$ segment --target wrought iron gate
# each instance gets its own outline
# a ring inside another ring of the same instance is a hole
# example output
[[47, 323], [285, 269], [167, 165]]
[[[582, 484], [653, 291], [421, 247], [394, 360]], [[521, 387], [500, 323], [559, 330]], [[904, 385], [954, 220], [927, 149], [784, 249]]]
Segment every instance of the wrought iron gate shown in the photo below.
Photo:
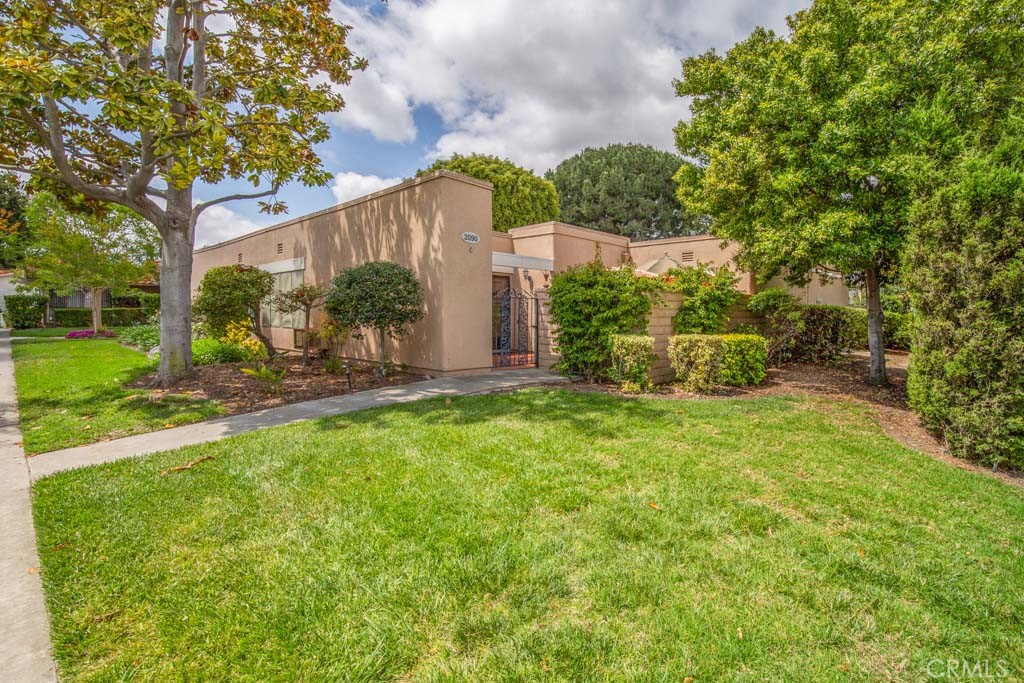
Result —
[[536, 297], [516, 288], [506, 288], [493, 294], [492, 347], [492, 367], [536, 366], [538, 354], [538, 328], [539, 314]]

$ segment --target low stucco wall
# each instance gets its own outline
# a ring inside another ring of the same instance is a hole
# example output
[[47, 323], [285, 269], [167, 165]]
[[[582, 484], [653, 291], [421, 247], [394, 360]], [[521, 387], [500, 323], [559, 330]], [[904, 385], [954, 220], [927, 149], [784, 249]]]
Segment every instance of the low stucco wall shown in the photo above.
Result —
[[[317, 212], [220, 244], [195, 250], [192, 281], [194, 292], [208, 268], [239, 263], [265, 267], [301, 260], [304, 283], [328, 284], [340, 270], [371, 261], [388, 260], [412, 269], [424, 288], [425, 318], [413, 327], [410, 336], [400, 343], [388, 342], [390, 356], [414, 369], [437, 375], [482, 371], [490, 368], [491, 299], [488, 285], [491, 271], [491, 185], [443, 170], [326, 210]], [[341, 351], [347, 357], [374, 360], [378, 354], [378, 342], [369, 333], [364, 340], [351, 340]], [[289, 328], [271, 328], [274, 345], [286, 349], [294, 348], [294, 331]], [[480, 241], [472, 245], [462, 240], [463, 231], [479, 234]], [[314, 313], [313, 325], [317, 324], [320, 314]]]

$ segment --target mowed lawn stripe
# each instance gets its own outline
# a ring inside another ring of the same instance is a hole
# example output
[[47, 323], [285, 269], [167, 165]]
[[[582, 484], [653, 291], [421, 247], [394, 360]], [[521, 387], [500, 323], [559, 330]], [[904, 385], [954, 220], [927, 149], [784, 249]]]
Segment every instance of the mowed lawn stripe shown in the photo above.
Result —
[[[265, 430], [178, 451], [55, 475], [34, 485], [35, 513], [57, 660], [64, 680], [153, 679], [313, 680], [564, 679], [860, 681], [924, 679], [931, 660], [1003, 661], [1019, 677], [1024, 671], [1024, 494], [1020, 490], [903, 448], [881, 432], [867, 407], [844, 403], [782, 398], [675, 401], [540, 389], [505, 395], [432, 400]], [[188, 470], [161, 476], [166, 469], [211, 456]]]

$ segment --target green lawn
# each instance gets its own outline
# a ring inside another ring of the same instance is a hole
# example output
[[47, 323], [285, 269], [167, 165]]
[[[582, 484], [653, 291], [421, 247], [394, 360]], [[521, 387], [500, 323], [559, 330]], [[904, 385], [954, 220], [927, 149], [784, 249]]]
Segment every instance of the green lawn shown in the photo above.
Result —
[[[83, 327], [63, 327], [41, 328], [17, 329], [10, 330], [12, 338], [31, 338], [64, 337], [68, 332], [85, 329], [92, 329], [88, 326]], [[123, 328], [115, 327], [111, 327], [110, 330], [117, 332]]]
[[13, 353], [24, 447], [27, 453], [34, 454], [92, 442], [105, 438], [114, 438], [203, 420], [221, 414], [222, 410], [216, 403], [171, 394], [155, 401], [146, 390], [125, 390], [120, 385], [153, 370], [153, 363], [144, 354], [127, 348], [111, 340], [72, 340], [13, 344]]
[[[1024, 491], [906, 450], [882, 434], [866, 407], [783, 398], [675, 401], [532, 389], [510, 395], [433, 400], [256, 432], [175, 452], [55, 475], [34, 485], [35, 515], [55, 652], [64, 680], [584, 680], [807, 681], [924, 680], [931, 659], [1003, 662], [1019, 680], [1024, 668]], [[160, 476], [166, 469], [207, 457], [191, 469]]]

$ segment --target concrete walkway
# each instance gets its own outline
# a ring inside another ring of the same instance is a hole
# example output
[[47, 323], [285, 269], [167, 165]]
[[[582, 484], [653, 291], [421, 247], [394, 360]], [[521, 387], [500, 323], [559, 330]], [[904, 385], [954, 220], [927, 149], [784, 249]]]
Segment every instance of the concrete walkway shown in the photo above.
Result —
[[566, 380], [546, 370], [524, 369], [433, 379], [416, 383], [359, 392], [352, 394], [303, 402], [109, 441], [44, 453], [28, 459], [28, 466], [32, 480], [69, 469], [115, 461], [120, 459], [212, 441], [249, 431], [288, 424], [299, 421], [435, 397], [480, 394]]
[[21, 442], [9, 331], [0, 331], [0, 670], [3, 680], [32, 682], [57, 680], [55, 666], [50, 653], [49, 627], [42, 589], [30, 498], [30, 477]]

